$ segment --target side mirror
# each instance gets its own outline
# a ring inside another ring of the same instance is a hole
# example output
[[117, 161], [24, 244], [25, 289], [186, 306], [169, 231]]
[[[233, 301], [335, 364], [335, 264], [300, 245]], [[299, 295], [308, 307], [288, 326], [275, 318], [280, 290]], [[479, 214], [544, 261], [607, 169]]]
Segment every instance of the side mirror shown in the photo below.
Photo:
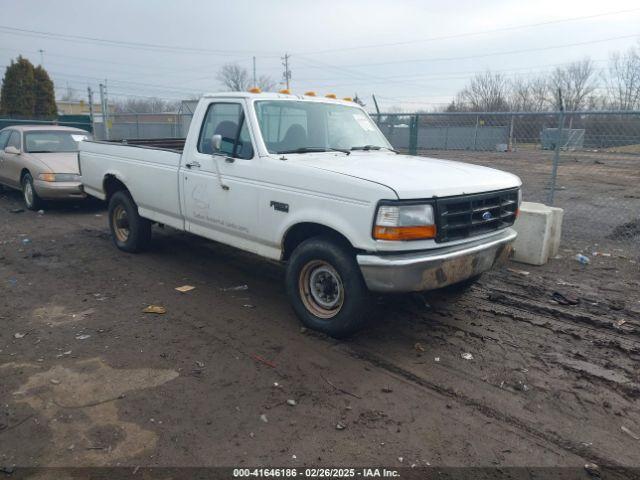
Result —
[[20, 154], [20, 150], [13, 146], [7, 146], [4, 150], [5, 153], [10, 154], [14, 154], [18, 155]]
[[211, 140], [212, 148], [214, 153], [219, 152], [221, 148], [222, 139], [222, 135], [218, 134], [214, 134], [216, 135], [213, 135]]

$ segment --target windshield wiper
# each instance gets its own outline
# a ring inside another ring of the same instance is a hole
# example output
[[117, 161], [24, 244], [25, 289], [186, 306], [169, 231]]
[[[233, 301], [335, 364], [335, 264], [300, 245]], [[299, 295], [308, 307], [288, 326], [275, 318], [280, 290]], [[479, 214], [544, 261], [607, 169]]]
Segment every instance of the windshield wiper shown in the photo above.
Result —
[[30, 150], [26, 153], [55, 153], [57, 152], [46, 150]]
[[344, 153], [347, 155], [351, 154], [350, 150], [337, 148], [312, 147], [301, 147], [301, 148], [279, 151], [275, 152], [278, 154], [297, 153], [314, 153], [321, 152], [336, 151]]
[[395, 153], [399, 153], [397, 151], [391, 148], [387, 147], [380, 146], [374, 145], [365, 145], [363, 146], [356, 146], [351, 148], [351, 150], [360, 150], [364, 151], [377, 150], [384, 148]]

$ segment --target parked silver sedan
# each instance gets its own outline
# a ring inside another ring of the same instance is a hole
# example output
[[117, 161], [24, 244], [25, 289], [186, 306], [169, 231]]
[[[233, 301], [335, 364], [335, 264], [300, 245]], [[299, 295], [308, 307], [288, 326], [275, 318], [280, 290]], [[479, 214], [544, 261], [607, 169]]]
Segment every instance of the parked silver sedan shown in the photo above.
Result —
[[41, 209], [44, 200], [76, 199], [85, 198], [80, 179], [78, 156], [78, 143], [90, 138], [90, 134], [83, 130], [75, 128], [46, 125], [36, 126], [13, 126], [0, 130], [0, 184], [21, 190], [27, 208], [33, 210]]

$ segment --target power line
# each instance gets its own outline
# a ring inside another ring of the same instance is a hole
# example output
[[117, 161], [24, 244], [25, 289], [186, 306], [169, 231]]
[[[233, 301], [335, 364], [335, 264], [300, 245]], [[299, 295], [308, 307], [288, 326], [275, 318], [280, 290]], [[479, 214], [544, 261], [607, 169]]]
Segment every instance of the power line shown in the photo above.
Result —
[[[258, 52], [243, 50], [218, 50], [181, 46], [124, 41], [85, 36], [65, 34], [17, 28], [4, 25], [0, 25], [0, 31], [9, 34], [27, 36], [60, 40], [60, 41], [89, 43], [93, 44], [145, 50], [160, 51], [175, 53], [183, 53], [187, 52], [201, 54], [227, 56], [236, 56], [240, 54], [250, 55]], [[266, 53], [262, 51], [265, 55], [278, 56], [270, 52]]]
[[307, 55], [314, 54], [321, 54], [374, 48], [378, 48], [394, 46], [400, 46], [412, 44], [461, 38], [508, 31], [545, 26], [576, 21], [586, 20], [596, 18], [640, 11], [640, 8], [623, 10], [585, 16], [573, 17], [551, 21], [513, 26], [481, 31], [463, 33], [405, 41], [374, 44], [321, 50], [315, 51], [299, 52]]
[[[410, 63], [418, 63], [461, 60], [484, 58], [494, 56], [510, 55], [524, 53], [528, 53], [536, 51], [541, 51], [578, 46], [580, 46], [638, 37], [640, 34], [635, 34], [612, 37], [602, 39], [580, 42], [525, 49], [469, 55], [453, 57], [442, 57], [426, 58], [406, 60], [395, 60], [383, 62], [360, 64], [352, 64], [348, 67], [366, 67]], [[309, 68], [324, 68], [329, 64], [323, 64], [316, 67]], [[332, 68], [343, 68], [339, 65], [333, 65]], [[313, 62], [312, 59], [306, 59]], [[322, 62], [314, 62], [320, 64]], [[296, 58], [303, 58], [299, 56]]]

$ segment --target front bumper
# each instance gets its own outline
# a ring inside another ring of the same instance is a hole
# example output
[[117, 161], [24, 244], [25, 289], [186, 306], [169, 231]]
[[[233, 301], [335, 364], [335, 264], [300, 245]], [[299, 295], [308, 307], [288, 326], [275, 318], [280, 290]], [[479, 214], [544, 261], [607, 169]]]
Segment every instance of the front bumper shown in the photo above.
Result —
[[85, 193], [81, 182], [47, 182], [40, 180], [34, 180], [34, 187], [37, 193], [41, 198], [49, 200], [76, 199], [82, 199], [86, 197], [86, 193]]
[[493, 236], [465, 244], [425, 251], [399, 254], [378, 255], [364, 254], [356, 256], [368, 289], [377, 292], [408, 292], [432, 290], [457, 283], [487, 271], [507, 260], [511, 254], [513, 242], [517, 235], [515, 230], [508, 228]]

